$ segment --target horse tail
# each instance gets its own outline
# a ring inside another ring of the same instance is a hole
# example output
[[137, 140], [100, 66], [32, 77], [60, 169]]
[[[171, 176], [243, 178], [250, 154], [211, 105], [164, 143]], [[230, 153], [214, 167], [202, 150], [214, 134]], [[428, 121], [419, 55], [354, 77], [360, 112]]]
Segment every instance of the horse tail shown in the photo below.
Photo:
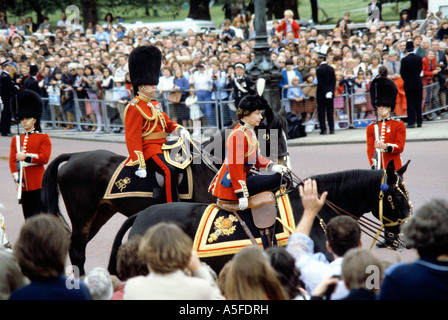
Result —
[[42, 204], [42, 211], [48, 214], [60, 217], [63, 221], [66, 227], [70, 231], [69, 225], [65, 220], [60, 211], [59, 206], [59, 201], [58, 174], [59, 165], [63, 162], [68, 161], [73, 154], [73, 153], [69, 154], [61, 154], [48, 165], [44, 173], [42, 184], [41, 200]]
[[122, 225], [118, 231], [116, 235], [113, 243], [111, 252], [109, 260], [108, 270], [111, 275], [118, 275], [117, 268], [117, 256], [120, 245], [121, 246], [123, 238], [126, 233], [132, 226], [138, 214], [139, 213], [136, 213], [128, 218]]

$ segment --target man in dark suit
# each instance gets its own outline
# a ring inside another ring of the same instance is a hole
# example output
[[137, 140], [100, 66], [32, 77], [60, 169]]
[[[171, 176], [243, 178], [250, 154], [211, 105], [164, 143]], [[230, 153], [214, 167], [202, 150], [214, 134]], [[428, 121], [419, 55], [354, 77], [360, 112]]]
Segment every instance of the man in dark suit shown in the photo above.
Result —
[[17, 70], [15, 66], [9, 61], [7, 60], [3, 62], [2, 61], [1, 65], [3, 69], [0, 76], [0, 83], [1, 97], [3, 104], [3, 109], [1, 114], [0, 127], [0, 131], [2, 136], [11, 136], [10, 126], [11, 128], [11, 119], [12, 115], [11, 110], [11, 101], [16, 91], [14, 82], [12, 77]]
[[31, 90], [35, 92], [40, 96], [41, 96], [42, 91], [39, 85], [38, 81], [36, 77], [38, 72], [38, 68], [35, 64], [31, 64], [29, 74], [30, 74], [29, 78], [25, 80], [24, 87], [26, 89], [27, 89]]
[[318, 117], [320, 128], [320, 134], [326, 134], [325, 112], [326, 113], [330, 134], [334, 134], [334, 114], [333, 95], [335, 88], [336, 81], [334, 68], [327, 64], [326, 59], [326, 55], [322, 53], [318, 53], [318, 61], [320, 64], [316, 70], [317, 84], [316, 94]]
[[414, 46], [412, 40], [408, 40], [406, 43], [406, 56], [401, 61], [401, 66], [400, 73], [404, 83], [403, 88], [404, 88], [407, 101], [408, 128], [415, 128], [415, 124], [417, 121], [417, 126], [421, 128], [423, 119], [422, 116], [422, 91], [423, 89], [421, 77], [422, 67], [422, 58], [414, 53]]

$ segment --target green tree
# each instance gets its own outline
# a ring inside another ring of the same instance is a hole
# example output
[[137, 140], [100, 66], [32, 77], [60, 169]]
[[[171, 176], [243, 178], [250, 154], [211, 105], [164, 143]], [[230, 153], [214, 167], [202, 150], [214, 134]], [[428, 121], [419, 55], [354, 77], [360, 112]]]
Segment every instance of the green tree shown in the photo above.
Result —
[[5, 11], [5, 13], [9, 12], [15, 15], [20, 17], [31, 14], [36, 13], [37, 17], [37, 25], [43, 22], [43, 16], [56, 12], [58, 10], [65, 11], [65, 8], [73, 1], [69, 0], [2, 0]]

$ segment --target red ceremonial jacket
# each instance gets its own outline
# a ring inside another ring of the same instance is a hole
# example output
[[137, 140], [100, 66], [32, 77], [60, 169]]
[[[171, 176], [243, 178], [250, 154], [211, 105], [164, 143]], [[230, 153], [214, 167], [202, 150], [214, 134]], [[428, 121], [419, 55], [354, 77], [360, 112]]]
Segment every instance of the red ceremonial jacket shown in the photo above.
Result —
[[[31, 131], [33, 132], [21, 134], [20, 137], [22, 151], [26, 154], [27, 158], [22, 162], [23, 166], [22, 191], [31, 191], [41, 189], [43, 175], [45, 170], [44, 165], [47, 164], [50, 158], [52, 146], [50, 138], [48, 134]], [[16, 136], [14, 136], [11, 142], [9, 162], [10, 170], [14, 179], [18, 179], [19, 175], [16, 158], [17, 149], [16, 144]]]
[[166, 113], [162, 111], [162, 107], [158, 101], [154, 99], [148, 100], [143, 96], [140, 95], [135, 97], [127, 106], [124, 112], [125, 136], [126, 145], [129, 153], [129, 156], [124, 165], [132, 166], [137, 165], [139, 170], [147, 167], [145, 161], [157, 154], [162, 154], [162, 145], [167, 141], [166, 137], [166, 133], [171, 133], [176, 130], [183, 127], [172, 121], [170, 119]]
[[[406, 129], [404, 123], [399, 119], [387, 118], [378, 122], [380, 140], [388, 145], [388, 150], [384, 150], [381, 154], [382, 161], [381, 168], [385, 169], [390, 161], [394, 159], [395, 169], [398, 170], [402, 165], [401, 154], [404, 150], [406, 137]], [[376, 122], [375, 122], [368, 125], [366, 130], [367, 146], [367, 154], [370, 165], [372, 166], [373, 164], [374, 153], [376, 149], [374, 144], [375, 140], [375, 126]]]
[[[292, 20], [291, 26], [293, 33], [294, 31], [294, 38], [297, 39], [299, 38], [300, 25], [293, 19]], [[281, 24], [277, 27], [277, 31], [279, 32], [283, 32], [284, 37], [286, 38], [287, 30], [287, 23], [284, 19]]]
[[270, 160], [260, 155], [257, 137], [253, 129], [242, 121], [238, 123], [230, 134], [226, 142], [226, 157], [223, 164], [211, 183], [208, 191], [218, 198], [229, 200], [236, 200], [240, 198], [249, 196], [246, 183], [246, 176], [252, 167], [261, 168], [265, 168], [272, 164]]

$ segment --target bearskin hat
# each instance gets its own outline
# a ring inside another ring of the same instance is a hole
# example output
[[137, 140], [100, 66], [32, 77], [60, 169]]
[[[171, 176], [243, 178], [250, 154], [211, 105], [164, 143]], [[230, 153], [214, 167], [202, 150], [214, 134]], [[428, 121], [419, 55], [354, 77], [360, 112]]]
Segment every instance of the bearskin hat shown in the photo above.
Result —
[[32, 118], [36, 119], [35, 127], [37, 131], [41, 131], [40, 123], [40, 119], [42, 114], [42, 106], [43, 106], [41, 98], [35, 91], [27, 89], [22, 89], [13, 97], [11, 101], [11, 105], [15, 119], [18, 121], [20, 121], [25, 118]]
[[41, 98], [35, 91], [27, 89], [23, 89], [18, 91], [17, 95], [11, 100], [11, 104], [15, 111], [15, 116], [18, 121], [20, 121], [25, 118], [34, 118], [38, 121], [41, 117], [42, 111], [42, 102]]
[[39, 70], [38, 69], [37, 65], [33, 64], [30, 65], [29, 74], [32, 76], [36, 76]]
[[381, 76], [377, 76], [372, 82], [370, 88], [371, 105], [376, 109], [379, 106], [383, 106], [390, 107], [393, 112], [396, 104], [396, 99], [398, 90], [394, 82], [386, 77]]
[[132, 50], [130, 54], [128, 63], [129, 65], [129, 72], [132, 85], [135, 93], [139, 92], [138, 91], [138, 87], [142, 85], [157, 85], [159, 81], [161, 66], [162, 55], [160, 50], [154, 46], [141, 46]]
[[257, 110], [263, 110], [270, 109], [270, 108], [266, 99], [261, 96], [257, 94], [249, 95], [251, 94], [244, 96], [241, 100], [238, 107], [240, 109], [248, 110], [249, 112], [253, 112]]

